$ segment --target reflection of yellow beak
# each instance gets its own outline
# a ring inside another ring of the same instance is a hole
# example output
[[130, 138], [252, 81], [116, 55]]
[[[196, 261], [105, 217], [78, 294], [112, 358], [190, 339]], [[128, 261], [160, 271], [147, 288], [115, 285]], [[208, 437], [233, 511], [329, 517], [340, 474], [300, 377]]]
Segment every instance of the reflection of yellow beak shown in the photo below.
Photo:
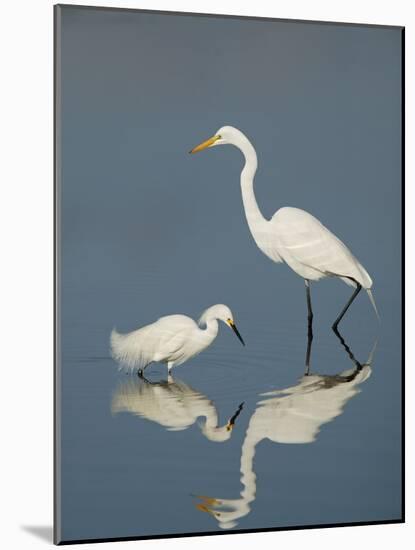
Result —
[[208, 513], [214, 517], [218, 517], [222, 514], [213, 509], [214, 506], [219, 506], [223, 503], [220, 500], [213, 498], [205, 496], [195, 495], [198, 500], [199, 498], [202, 502], [194, 504], [197, 510]]
[[219, 139], [220, 139], [220, 136], [216, 135], [212, 137], [193, 148], [189, 153], [195, 153], [203, 150], [211, 146]]
[[205, 512], [213, 516], [214, 517], [219, 514], [217, 514], [212, 510], [208, 507], [202, 504], [196, 504], [195, 507], [200, 511]]
[[196, 498], [198, 498], [203, 501], [207, 505], [212, 506], [216, 505], [221, 504], [221, 501], [215, 498], [205, 496], [201, 495], [197, 495]]

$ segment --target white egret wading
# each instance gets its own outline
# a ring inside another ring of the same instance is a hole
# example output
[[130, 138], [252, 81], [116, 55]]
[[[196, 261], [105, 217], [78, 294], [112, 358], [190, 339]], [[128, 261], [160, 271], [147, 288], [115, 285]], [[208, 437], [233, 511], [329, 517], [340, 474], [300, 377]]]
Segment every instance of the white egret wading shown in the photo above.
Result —
[[232, 329], [242, 344], [245, 345], [243, 340], [234, 322], [232, 312], [226, 305], [217, 304], [205, 310], [197, 323], [189, 317], [184, 315], [171, 315], [162, 317], [153, 323], [126, 334], [120, 334], [114, 329], [111, 334], [110, 343], [113, 358], [123, 365], [131, 370], [137, 368], [140, 375], [144, 370], [151, 362], [162, 362], [167, 364], [168, 372], [175, 366], [179, 365], [203, 351], [215, 340], [218, 332], [218, 320], [222, 321]]
[[263, 216], [256, 201], [253, 186], [254, 178], [257, 168], [257, 156], [254, 148], [246, 136], [239, 130], [230, 126], [224, 126], [218, 130], [214, 136], [192, 149], [189, 153], [195, 153], [214, 146], [228, 144], [233, 145], [241, 151], [245, 159], [245, 164], [241, 174], [241, 184], [243, 203], [249, 228], [257, 245], [263, 253], [275, 262], [285, 262], [288, 266], [305, 280], [307, 298], [309, 329], [309, 336], [312, 336], [312, 312], [309, 281], [316, 281], [326, 277], [337, 277], [355, 289], [351, 297], [334, 322], [332, 328], [336, 331], [339, 323], [362, 287], [366, 290], [377, 315], [376, 306], [371, 292], [372, 280], [366, 270], [341, 241], [314, 217], [306, 211], [291, 207], [284, 207], [278, 210], [269, 221]]

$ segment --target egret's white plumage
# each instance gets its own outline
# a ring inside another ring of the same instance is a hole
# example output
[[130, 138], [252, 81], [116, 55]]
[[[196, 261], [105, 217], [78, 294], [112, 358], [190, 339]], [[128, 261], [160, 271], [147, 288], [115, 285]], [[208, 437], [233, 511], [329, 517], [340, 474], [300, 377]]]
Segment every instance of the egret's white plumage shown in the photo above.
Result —
[[229, 529], [236, 526], [238, 520], [250, 512], [252, 502], [256, 499], [256, 476], [254, 468], [254, 461], [257, 447], [264, 439], [279, 444], [309, 444], [315, 442], [323, 425], [329, 423], [342, 414], [348, 402], [361, 391], [360, 385], [370, 377], [372, 371], [371, 366], [376, 345], [372, 349], [365, 364], [342, 372], [337, 375], [319, 375], [303, 376], [297, 385], [283, 390], [272, 391], [261, 394], [255, 410], [250, 419], [241, 450], [240, 469], [243, 488], [240, 494], [240, 498], [230, 499], [201, 496], [197, 508], [215, 517], [220, 528]]
[[160, 362], [167, 363], [168, 369], [181, 364], [198, 354], [210, 345], [216, 337], [218, 332], [218, 320], [222, 321], [231, 327], [242, 343], [244, 343], [236, 327], [231, 310], [226, 305], [218, 304], [206, 309], [197, 323], [189, 317], [184, 315], [171, 315], [162, 317], [153, 323], [126, 334], [120, 334], [114, 328], [110, 339], [112, 355], [114, 359], [131, 370], [135, 368], [142, 370], [152, 362]]
[[[371, 292], [372, 280], [366, 270], [345, 245], [317, 219], [307, 212], [298, 208], [284, 207], [278, 210], [270, 220], [265, 218], [258, 207], [253, 188], [254, 177], [257, 169], [257, 156], [254, 148], [246, 136], [239, 130], [230, 126], [224, 126], [218, 130], [214, 136], [193, 149], [192, 153], [200, 151], [206, 148], [224, 144], [235, 145], [244, 155], [245, 163], [241, 175], [241, 185], [243, 204], [249, 228], [256, 243], [263, 253], [275, 262], [284, 262], [294, 271], [307, 281], [316, 281], [326, 277], [338, 277], [349, 285], [366, 290], [376, 313], [376, 306]], [[344, 310], [337, 323], [345, 312]]]
[[372, 280], [364, 268], [357, 260], [346, 246], [317, 219], [306, 211], [291, 207], [283, 207], [276, 212], [270, 221], [271, 226], [276, 238], [276, 242], [281, 258], [298, 274], [305, 279], [315, 281], [328, 276], [337, 276], [351, 286], [355, 286], [353, 281], [357, 281], [366, 289], [370, 289], [372, 285]]
[[223, 442], [230, 439], [234, 422], [234, 417], [230, 418], [224, 425], [220, 426], [218, 412], [215, 405], [210, 399], [200, 392], [195, 390], [185, 383], [169, 376], [168, 381], [155, 383], [142, 379], [135, 378], [121, 384], [114, 394], [112, 401], [112, 413], [127, 412], [156, 423], [170, 431], [178, 431], [186, 429], [195, 423], [198, 419], [202, 419], [199, 424], [202, 434], [208, 439], [215, 442]]

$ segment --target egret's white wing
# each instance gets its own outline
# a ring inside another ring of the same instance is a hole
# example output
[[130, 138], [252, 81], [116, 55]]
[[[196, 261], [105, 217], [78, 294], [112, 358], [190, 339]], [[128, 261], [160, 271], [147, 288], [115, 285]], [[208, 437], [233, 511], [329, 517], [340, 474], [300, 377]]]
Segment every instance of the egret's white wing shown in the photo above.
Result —
[[189, 387], [182, 384], [182, 387], [178, 387], [175, 383], [169, 384], [160, 383], [154, 384], [134, 380], [121, 384], [118, 388], [113, 397], [112, 404], [112, 413], [127, 412], [142, 417], [159, 424], [170, 430], [183, 430], [195, 422], [196, 417], [189, 409], [187, 405], [188, 400], [194, 399], [196, 392]]
[[179, 364], [188, 358], [189, 354], [187, 349], [192, 341], [192, 334], [198, 326], [192, 319], [183, 315], [169, 315], [161, 318], [151, 324], [126, 334], [120, 334], [114, 329], [111, 334], [111, 349], [113, 358], [123, 365], [131, 369], [136, 368], [143, 369], [150, 363], [154, 361], [163, 362], [171, 361]]
[[321, 277], [335, 275], [345, 279], [345, 283], [352, 284], [348, 277], [358, 281], [366, 290], [372, 286], [372, 280], [366, 271], [342, 241], [341, 241], [313, 216], [305, 211], [295, 208], [288, 207], [278, 210], [271, 221], [274, 225], [275, 231], [278, 236], [279, 252], [286, 263], [307, 279], [307, 273], [301, 274], [301, 266], [315, 271], [315, 277], [309, 276], [318, 280], [320, 272]]
[[[361, 391], [360, 386], [371, 374], [371, 367], [367, 365], [349, 382], [344, 378], [353, 373], [356, 369], [350, 369], [341, 373], [338, 377], [313, 375], [303, 377], [298, 385], [275, 393], [276, 397], [259, 401], [258, 406], [251, 420], [249, 429], [257, 436], [267, 437], [273, 441], [281, 443], [309, 443], [315, 440], [322, 426], [342, 414], [349, 400]], [[268, 392], [262, 396], [270, 396], [274, 392]]]
[[192, 340], [192, 335], [199, 329], [193, 319], [183, 315], [169, 315], [161, 318], [154, 324], [158, 335], [157, 351], [154, 357], [155, 361], [173, 362], [177, 365], [185, 361], [188, 357], [187, 349]]

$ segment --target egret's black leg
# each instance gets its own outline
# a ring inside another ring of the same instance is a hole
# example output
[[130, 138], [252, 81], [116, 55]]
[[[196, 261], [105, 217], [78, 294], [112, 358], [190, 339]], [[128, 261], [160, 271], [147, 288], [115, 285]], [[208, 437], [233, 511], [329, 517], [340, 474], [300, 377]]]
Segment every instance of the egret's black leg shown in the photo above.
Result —
[[139, 369], [137, 373], [137, 375], [139, 378], [144, 384], [153, 385], [157, 386], [161, 384], [160, 382], [154, 382], [146, 378], [145, 375], [144, 370], [145, 372], [145, 368], [143, 369]]
[[352, 295], [335, 321], [332, 326], [333, 331], [336, 332], [338, 325], [354, 300], [359, 293], [362, 287], [359, 283], [355, 282], [357, 286]]
[[356, 368], [356, 371], [352, 373], [350, 380], [352, 380], [361, 369], [363, 368], [361, 363], [356, 359], [351, 349], [347, 344], [342, 336], [338, 330], [337, 326], [332, 328], [334, 329], [333, 330], [338, 339], [352, 361]]
[[310, 283], [308, 279], [305, 279], [306, 291], [307, 300], [308, 314], [308, 326], [311, 327], [312, 325], [313, 317], [313, 313], [312, 309], [311, 300]]
[[306, 368], [305, 375], [309, 375], [310, 366], [311, 350], [313, 338], [313, 328], [312, 330], [313, 314], [311, 300], [310, 284], [309, 280], [305, 279], [306, 291], [307, 302], [308, 314], [308, 338], [307, 342], [306, 363]]

